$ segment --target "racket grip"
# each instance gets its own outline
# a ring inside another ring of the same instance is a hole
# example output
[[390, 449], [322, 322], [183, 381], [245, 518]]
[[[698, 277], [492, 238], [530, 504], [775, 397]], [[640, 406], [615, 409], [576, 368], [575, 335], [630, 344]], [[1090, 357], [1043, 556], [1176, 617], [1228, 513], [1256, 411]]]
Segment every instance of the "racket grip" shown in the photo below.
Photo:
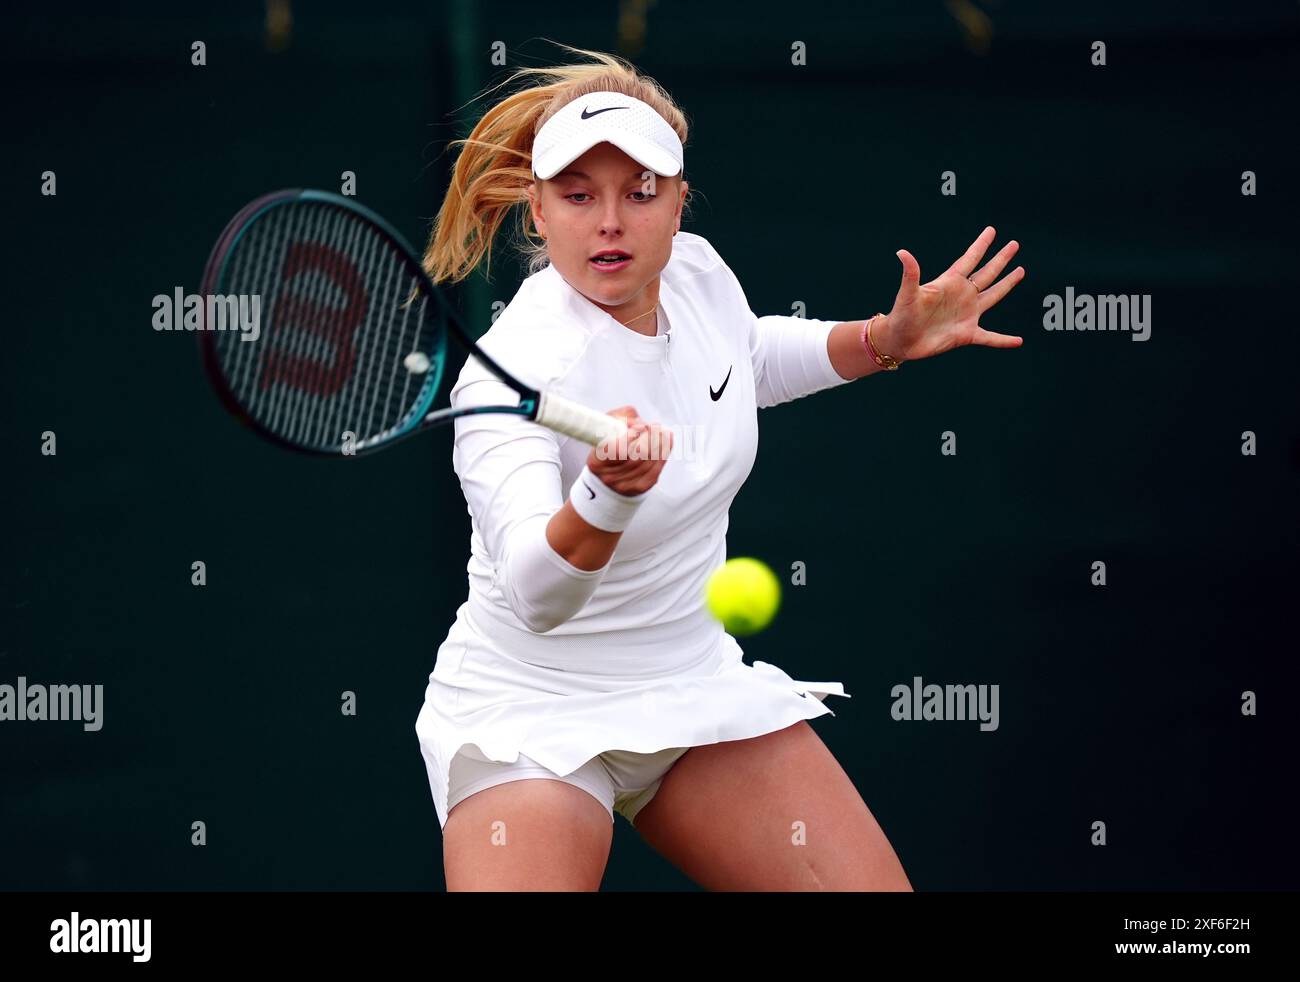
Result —
[[627, 424], [623, 419], [605, 414], [551, 392], [541, 392], [539, 401], [536, 422], [555, 431], [595, 446], [607, 437], [618, 438], [627, 432]]

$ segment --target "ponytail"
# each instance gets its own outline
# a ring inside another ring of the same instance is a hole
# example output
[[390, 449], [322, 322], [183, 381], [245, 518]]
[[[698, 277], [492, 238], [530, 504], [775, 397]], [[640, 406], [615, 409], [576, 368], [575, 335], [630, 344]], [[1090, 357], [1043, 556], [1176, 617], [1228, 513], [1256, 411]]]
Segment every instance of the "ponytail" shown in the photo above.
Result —
[[466, 139], [451, 142], [462, 147], [454, 166], [451, 182], [434, 224], [422, 263], [434, 283], [462, 281], [485, 259], [490, 279], [491, 250], [495, 236], [513, 208], [521, 204], [518, 232], [530, 275], [548, 264], [546, 244], [533, 223], [527, 189], [534, 180], [531, 167], [533, 142], [537, 132], [551, 116], [573, 100], [598, 91], [614, 91], [639, 99], [654, 108], [686, 143], [688, 132], [685, 116], [665, 90], [651, 78], [641, 75], [630, 63], [614, 55], [560, 45], [570, 51], [593, 59], [590, 63], [518, 70], [496, 88], [523, 78], [536, 78], [539, 84], [523, 88], [494, 105], [481, 118]]

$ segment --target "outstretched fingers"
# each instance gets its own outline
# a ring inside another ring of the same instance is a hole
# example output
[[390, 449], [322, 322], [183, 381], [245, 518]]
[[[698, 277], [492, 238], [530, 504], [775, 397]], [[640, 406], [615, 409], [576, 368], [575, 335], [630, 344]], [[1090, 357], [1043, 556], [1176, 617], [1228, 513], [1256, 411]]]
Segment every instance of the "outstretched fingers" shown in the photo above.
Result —
[[982, 291], [988, 289], [998, 277], [1019, 248], [1019, 243], [1015, 240], [1011, 240], [991, 259], [977, 272], [971, 275], [970, 279], [978, 289]]
[[1021, 346], [1024, 338], [1017, 336], [1011, 336], [988, 331], [982, 328], [977, 327], [970, 343], [998, 348], [1013, 348]]
[[990, 225], [982, 232], [963, 255], [950, 267], [949, 271], [958, 273], [964, 278], [969, 278], [979, 262], [996, 236], [996, 230]]
[[1025, 276], [1024, 267], [1018, 266], [1009, 274], [990, 287], [981, 290], [977, 297], [977, 308], [981, 314], [988, 310], [1006, 296]]

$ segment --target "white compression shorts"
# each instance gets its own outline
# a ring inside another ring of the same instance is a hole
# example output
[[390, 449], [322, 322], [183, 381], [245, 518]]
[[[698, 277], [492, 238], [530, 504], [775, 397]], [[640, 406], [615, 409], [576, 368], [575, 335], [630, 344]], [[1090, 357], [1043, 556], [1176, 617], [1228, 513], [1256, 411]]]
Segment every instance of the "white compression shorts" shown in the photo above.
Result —
[[448, 817], [459, 802], [478, 792], [503, 783], [532, 778], [544, 778], [561, 781], [585, 790], [603, 804], [613, 823], [616, 811], [633, 824], [638, 813], [654, 797], [666, 773], [689, 748], [670, 748], [651, 753], [612, 750], [601, 753], [570, 774], [559, 776], [521, 753], [515, 763], [488, 760], [472, 746], [465, 746], [455, 757], [450, 766]]

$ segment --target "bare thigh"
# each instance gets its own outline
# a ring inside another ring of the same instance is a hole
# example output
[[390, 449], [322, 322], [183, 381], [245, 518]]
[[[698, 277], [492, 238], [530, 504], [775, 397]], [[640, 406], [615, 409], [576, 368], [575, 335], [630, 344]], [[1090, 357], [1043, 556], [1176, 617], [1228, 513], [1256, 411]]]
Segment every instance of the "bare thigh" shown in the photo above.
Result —
[[719, 891], [911, 890], [910, 884], [890, 843], [852, 782], [806, 720], [755, 738], [693, 747], [668, 771], [655, 797], [640, 812], [634, 826], [649, 844], [702, 888]]
[[467, 797], [450, 810], [443, 832], [445, 878], [448, 891], [598, 891], [608, 860], [614, 831], [607, 810], [591, 794], [566, 782], [541, 778], [528, 778], [496, 785]]

